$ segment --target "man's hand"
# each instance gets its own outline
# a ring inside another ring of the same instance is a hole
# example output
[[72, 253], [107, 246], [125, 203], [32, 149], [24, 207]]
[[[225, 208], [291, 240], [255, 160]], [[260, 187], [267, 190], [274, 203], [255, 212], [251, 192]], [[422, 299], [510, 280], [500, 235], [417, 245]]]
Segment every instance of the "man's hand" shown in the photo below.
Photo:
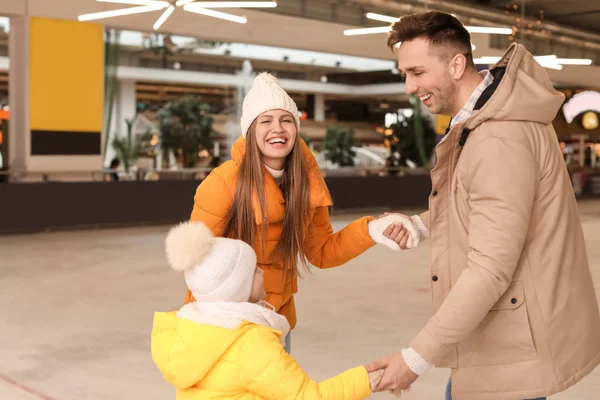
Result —
[[367, 369], [370, 373], [380, 369], [385, 369], [384, 375], [376, 389], [377, 392], [400, 389], [401, 390], [405, 390], [409, 389], [411, 384], [418, 379], [418, 375], [411, 371], [405, 362], [401, 352], [395, 352], [377, 361], [371, 363], [367, 365]]

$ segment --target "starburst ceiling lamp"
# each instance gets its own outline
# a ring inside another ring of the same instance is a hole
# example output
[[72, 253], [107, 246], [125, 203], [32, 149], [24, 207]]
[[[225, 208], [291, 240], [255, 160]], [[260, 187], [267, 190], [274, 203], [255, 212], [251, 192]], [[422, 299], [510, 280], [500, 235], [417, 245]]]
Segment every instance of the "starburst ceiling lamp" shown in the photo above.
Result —
[[78, 18], [79, 21], [88, 21], [114, 17], [159, 11], [164, 10], [153, 26], [154, 30], [158, 30], [177, 8], [181, 8], [185, 11], [230, 21], [243, 24], [247, 23], [247, 18], [213, 10], [220, 8], [273, 8], [277, 7], [277, 2], [271, 1], [219, 1], [207, 2], [191, 0], [168, 0], [163, 1], [155, 0], [96, 0], [97, 2], [108, 3], [115, 3], [125, 5], [133, 5], [133, 7], [81, 15]]
[[[391, 31], [391, 26], [384, 26], [380, 27], [368, 28], [348, 29], [344, 31], [345, 36], [363, 35], [370, 34], [387, 33]], [[506, 35], [510, 35], [513, 31], [509, 28], [488, 27], [476, 26], [464, 26], [471, 33], [482, 33]], [[400, 20], [400, 18], [374, 13], [367, 13], [366, 16], [369, 19], [392, 24]]]

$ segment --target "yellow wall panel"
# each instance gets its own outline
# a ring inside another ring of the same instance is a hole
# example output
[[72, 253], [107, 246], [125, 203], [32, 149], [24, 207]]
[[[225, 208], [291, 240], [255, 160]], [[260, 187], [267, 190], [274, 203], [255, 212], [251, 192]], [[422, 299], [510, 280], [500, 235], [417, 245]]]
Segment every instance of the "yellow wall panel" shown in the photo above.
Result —
[[103, 116], [104, 54], [104, 44], [103, 29], [102, 25], [73, 21], [32, 17], [30, 24], [30, 115], [31, 131], [101, 132]]
[[439, 115], [435, 115], [435, 130], [437, 134], [439, 134], [444, 135], [447, 128], [450, 123], [451, 119], [452, 118], [448, 115], [444, 115], [440, 114]]

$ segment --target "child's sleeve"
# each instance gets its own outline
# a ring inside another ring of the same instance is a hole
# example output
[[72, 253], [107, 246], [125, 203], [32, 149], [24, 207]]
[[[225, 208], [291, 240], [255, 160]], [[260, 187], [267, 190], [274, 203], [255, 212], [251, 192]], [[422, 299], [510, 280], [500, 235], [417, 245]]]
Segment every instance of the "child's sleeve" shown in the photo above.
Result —
[[307, 255], [311, 264], [319, 268], [330, 268], [345, 264], [352, 259], [358, 256], [376, 244], [368, 233], [368, 223], [375, 218], [371, 217], [363, 217], [351, 223], [338, 232], [334, 233], [330, 220], [329, 211], [327, 207], [317, 207], [308, 230], [306, 241], [307, 247]]
[[277, 336], [271, 332], [262, 330], [253, 334], [255, 338], [244, 346], [240, 355], [240, 365], [242, 381], [246, 383], [248, 390], [263, 398], [270, 400], [304, 399], [309, 400], [361, 400], [370, 396], [371, 392], [369, 376], [365, 367], [357, 367], [320, 383], [311, 380], [292, 357], [285, 351]]

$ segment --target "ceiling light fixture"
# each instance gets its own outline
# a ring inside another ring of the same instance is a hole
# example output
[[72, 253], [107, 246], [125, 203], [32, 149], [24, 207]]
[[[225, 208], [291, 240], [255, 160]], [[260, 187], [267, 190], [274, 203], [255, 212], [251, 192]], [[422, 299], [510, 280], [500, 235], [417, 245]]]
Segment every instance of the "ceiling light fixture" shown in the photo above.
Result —
[[375, 13], [367, 13], [366, 16], [369, 19], [383, 22], [394, 23], [400, 21], [400, 18], [393, 17]]
[[141, 6], [109, 11], [101, 12], [90, 14], [84, 14], [79, 16], [78, 19], [80, 21], [90, 21], [99, 19], [115, 17], [148, 12], [157, 11], [167, 7], [160, 5], [147, 5], [145, 6]]
[[[195, 1], [194, 4], [200, 7], [209, 8], [273, 8], [277, 7], [277, 2], [271, 1], [233, 1], [211, 2], [207, 2]], [[178, 3], [183, 1], [185, 4], [193, 2], [189, 0], [181, 0]]]
[[391, 27], [386, 27], [364, 28], [352, 29], [348, 29], [344, 31], [344, 35], [348, 36], [363, 35], [370, 34], [383, 33], [387, 33], [391, 31]]
[[541, 65], [546, 68], [558, 70], [562, 70], [562, 65], [558, 64], [556, 55], [548, 55], [544, 56], [537, 56], [533, 58]]
[[162, 5], [164, 9], [165, 8], [169, 6], [171, 4], [167, 1], [147, 0], [96, 0], [99, 2], [111, 3], [115, 3], [129, 5], [140, 5], [144, 6], [149, 5]]
[[465, 27], [469, 33], [483, 33], [492, 34], [507, 35], [511, 35], [512, 33], [512, 29], [510, 28], [485, 27], [475, 26], [465, 26]]
[[136, 7], [79, 15], [78, 21], [88, 21], [156, 11], [164, 10], [153, 26], [155, 30], [159, 29], [178, 7], [182, 7], [186, 11], [211, 17], [243, 24], [247, 23], [247, 18], [213, 10], [213, 8], [273, 8], [277, 7], [277, 2], [273, 1], [229, 1], [197, 2], [194, 0], [170, 0], [166, 1], [152, 0], [95, 0], [101, 3], [115, 3], [125, 5], [132, 5]]
[[[550, 55], [546, 56], [537, 56], [533, 58], [542, 66], [546, 68], [558, 70], [562, 70], [563, 66], [558, 61], [555, 55]], [[485, 56], [487, 57], [483, 57], [474, 59], [474, 64], [485, 64], [489, 65], [496, 64], [502, 58], [500, 57]]]
[[538, 56], [534, 58], [543, 65], [545, 64], [549, 65], [560, 65], [562, 70], [562, 65], [575, 65], [588, 66], [593, 64], [592, 60], [590, 59], [563, 58], [559, 58], [555, 55], [549, 55], [545, 56]]
[[557, 58], [556, 61], [558, 64], [567, 65], [586, 65], [584, 66], [592, 65], [592, 60], [590, 59], [577, 59], [561, 58]]
[[494, 64], [498, 62], [501, 58], [502, 57], [498, 57], [484, 56], [485, 57], [476, 58], [474, 59], [474, 63], [477, 64]]
[[475, 63], [476, 64], [494, 64], [498, 62], [502, 57], [496, 57], [484, 56], [486, 57], [481, 57], [473, 59], [473, 60]]
[[[508, 28], [473, 26], [464, 26], [471, 33], [480, 33], [495, 34], [508, 35], [512, 34], [512, 29]], [[379, 27], [375, 28], [362, 28], [345, 30], [344, 32], [345, 36], [385, 33], [390, 31], [392, 27]], [[369, 19], [392, 24], [399, 21], [402, 18], [393, 17], [375, 13], [367, 13], [366, 16]]]
[[156, 22], [153, 26], [153, 30], [158, 30], [162, 25], [169, 17], [175, 10], [175, 7], [172, 5], [170, 5]]

